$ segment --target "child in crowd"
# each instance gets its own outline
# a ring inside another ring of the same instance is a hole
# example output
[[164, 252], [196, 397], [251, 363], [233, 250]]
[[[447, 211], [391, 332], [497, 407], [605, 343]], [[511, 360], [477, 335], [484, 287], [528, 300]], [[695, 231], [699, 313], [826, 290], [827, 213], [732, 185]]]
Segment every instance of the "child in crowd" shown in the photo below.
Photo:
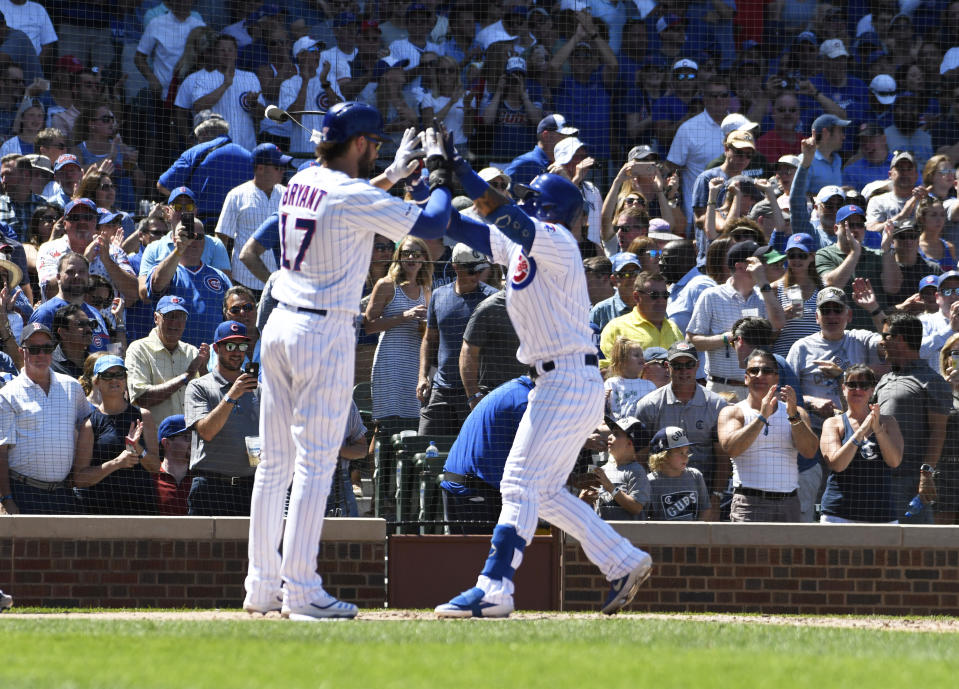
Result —
[[632, 415], [638, 401], [647, 394], [656, 389], [656, 384], [641, 377], [645, 366], [645, 360], [641, 343], [618, 336], [610, 353], [610, 362], [605, 383], [608, 411], [612, 418], [618, 420]]
[[649, 485], [644, 468], [640, 461], [646, 453], [650, 436], [644, 424], [634, 417], [627, 417], [617, 421], [607, 415], [605, 422], [610, 431], [608, 439], [608, 450], [611, 461], [602, 467], [593, 467], [590, 472], [599, 480], [599, 488], [589, 487], [580, 492], [580, 498], [594, 505], [597, 512], [604, 520], [642, 520], [650, 496]]
[[683, 429], [675, 426], [667, 426], [656, 433], [650, 445], [649, 466], [651, 470], [648, 476], [650, 495], [648, 514], [650, 520], [704, 520], [710, 507], [710, 500], [704, 479], [699, 470], [687, 466], [691, 443]]

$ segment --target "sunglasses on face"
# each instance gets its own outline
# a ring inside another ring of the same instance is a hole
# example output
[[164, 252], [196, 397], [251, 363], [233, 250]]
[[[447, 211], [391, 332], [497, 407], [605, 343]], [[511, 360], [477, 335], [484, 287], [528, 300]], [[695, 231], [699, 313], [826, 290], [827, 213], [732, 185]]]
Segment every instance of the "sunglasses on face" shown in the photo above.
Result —
[[637, 204], [644, 205], [644, 200], [640, 197], [626, 197], [623, 201], [623, 205], [630, 205]]
[[92, 222], [96, 220], [98, 216], [92, 213], [72, 213], [66, 216], [66, 220], [72, 222]]
[[674, 76], [678, 81], [693, 80], [696, 78], [696, 75], [692, 73], [681, 73]]
[[227, 342], [222, 345], [226, 352], [236, 352], [234, 351], [246, 352], [250, 346], [248, 342], [236, 343], [238, 342]]
[[228, 312], [233, 315], [239, 315], [237, 314], [252, 312], [256, 307], [251, 303], [246, 303], [242, 305], [236, 305], [229, 308]]
[[899, 240], [906, 241], [914, 241], [918, 240], [919, 236], [919, 232], [904, 232], [895, 236], [894, 238]]
[[847, 388], [857, 390], [867, 390], [873, 387], [873, 383], [866, 381], [857, 381], [848, 381], [844, 383]]
[[184, 212], [194, 212], [196, 209], [196, 204], [192, 203], [175, 203], [171, 206], [175, 211]]
[[378, 242], [374, 244], [374, 250], [380, 252], [392, 252], [395, 248], [395, 244], [391, 243], [384, 243]]
[[31, 355], [51, 355], [55, 348], [55, 344], [49, 343], [51, 344], [37, 345], [27, 345], [22, 348]]
[[752, 158], [755, 152], [751, 150], [732, 149], [732, 153], [737, 156], [748, 158]]
[[73, 322], [74, 327], [81, 329], [88, 329], [92, 331], [96, 329], [97, 322], [93, 320], [78, 320]]
[[407, 259], [411, 259], [420, 260], [424, 258], [424, 252], [417, 250], [401, 250], [399, 253], [400, 258]]
[[55, 142], [57, 143], [52, 143], [47, 146], [50, 148], [63, 149], [67, 149], [67, 145], [63, 142]]
[[735, 241], [752, 240], [756, 239], [754, 233], [750, 231], [741, 231], [737, 232], [733, 232], [732, 237]]
[[166, 230], [145, 230], [145, 233], [157, 238], [162, 237], [166, 234]]
[[886, 341], [892, 338], [896, 334], [894, 334], [890, 332], [885, 332], [881, 333], [881, 340]]
[[44, 222], [53, 223], [59, 220], [60, 216], [55, 214], [47, 214], [40, 216], [40, 220]]
[[485, 270], [489, 267], [489, 264], [485, 262], [476, 262], [478, 263], [466, 264], [462, 264], [462, 267], [464, 267], [469, 275], [475, 275]]
[[762, 375], [778, 375], [778, 370], [768, 366], [759, 366], [755, 367], [750, 367], [746, 369], [746, 373], [752, 377], [758, 377]]
[[618, 225], [613, 228], [618, 232], [626, 232], [635, 231], [637, 232], [648, 231], [648, 225]]
[[825, 304], [819, 307], [820, 313], [834, 315], [843, 313], [846, 309], [842, 306], [837, 304]]
[[828, 201], [822, 205], [826, 210], [833, 211], [833, 212], [837, 211], [841, 208], [843, 204], [843, 200], [839, 200], [835, 201]]
[[364, 135], [367, 140], [374, 145], [376, 151], [379, 152], [383, 144], [383, 142], [370, 136]]
[[810, 254], [800, 251], [791, 251], [787, 253], [787, 260], [804, 260], [808, 259]]
[[97, 377], [102, 380], [116, 380], [123, 379], [127, 377], [127, 372], [123, 370], [112, 373], [108, 371], [101, 374]]
[[959, 288], [946, 288], [938, 291], [940, 294], [946, 297], [959, 296]]
[[849, 228], [852, 229], [865, 229], [866, 227], [865, 222], [859, 221], [846, 221]]
[[690, 361], [690, 362], [681, 363], [671, 362], [668, 363], [669, 367], [675, 370], [692, 370], [698, 368], [698, 362], [694, 362]]
[[667, 300], [669, 296], [669, 291], [663, 291], [661, 292], [657, 291], [637, 290], [641, 293], [647, 295], [651, 299]]

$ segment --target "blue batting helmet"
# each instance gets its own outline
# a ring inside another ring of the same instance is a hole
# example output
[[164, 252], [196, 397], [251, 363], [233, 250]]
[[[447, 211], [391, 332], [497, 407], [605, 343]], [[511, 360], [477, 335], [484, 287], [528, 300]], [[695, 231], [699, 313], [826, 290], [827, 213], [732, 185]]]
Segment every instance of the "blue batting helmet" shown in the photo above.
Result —
[[584, 199], [579, 189], [570, 180], [555, 174], [547, 173], [539, 175], [533, 179], [526, 189], [521, 205], [528, 214], [542, 221], [560, 223], [568, 228], [584, 208]]
[[360, 102], [347, 101], [338, 103], [329, 109], [324, 116], [321, 131], [322, 142], [341, 143], [359, 135], [367, 135], [373, 138], [384, 139], [389, 138], [383, 130], [383, 123], [381, 115], [375, 108]]

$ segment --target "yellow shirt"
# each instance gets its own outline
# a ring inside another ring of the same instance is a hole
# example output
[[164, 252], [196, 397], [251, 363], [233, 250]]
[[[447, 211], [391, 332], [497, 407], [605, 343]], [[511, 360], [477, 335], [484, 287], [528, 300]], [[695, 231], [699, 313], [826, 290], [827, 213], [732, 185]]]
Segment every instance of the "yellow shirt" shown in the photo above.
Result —
[[600, 345], [601, 350], [608, 359], [613, 345], [617, 337], [622, 336], [632, 341], [639, 342], [644, 350], [650, 347], [660, 347], [668, 349], [672, 343], [684, 339], [684, 335], [680, 330], [671, 320], [664, 318], [662, 325], [657, 329], [655, 325], [641, 316], [635, 308], [628, 313], [613, 319], [604, 328], [601, 334]]
[[[137, 398], [149, 388], [160, 384], [186, 373], [189, 365], [198, 353], [198, 348], [181, 340], [174, 351], [170, 352], [163, 344], [154, 328], [147, 337], [130, 343], [125, 358], [128, 374], [127, 380], [129, 396], [133, 403], [137, 405]], [[184, 412], [185, 386], [181, 386], [166, 400], [149, 408], [158, 423], [168, 416]]]

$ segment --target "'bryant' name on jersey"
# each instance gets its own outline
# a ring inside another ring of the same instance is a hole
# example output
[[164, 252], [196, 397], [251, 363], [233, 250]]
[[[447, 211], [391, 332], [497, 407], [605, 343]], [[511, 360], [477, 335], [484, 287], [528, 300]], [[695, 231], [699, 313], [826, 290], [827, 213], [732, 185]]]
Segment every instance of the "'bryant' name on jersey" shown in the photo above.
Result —
[[307, 185], [296, 183], [292, 183], [286, 190], [282, 198], [281, 203], [285, 205], [289, 205], [306, 208], [315, 211], [322, 200], [328, 192]]

